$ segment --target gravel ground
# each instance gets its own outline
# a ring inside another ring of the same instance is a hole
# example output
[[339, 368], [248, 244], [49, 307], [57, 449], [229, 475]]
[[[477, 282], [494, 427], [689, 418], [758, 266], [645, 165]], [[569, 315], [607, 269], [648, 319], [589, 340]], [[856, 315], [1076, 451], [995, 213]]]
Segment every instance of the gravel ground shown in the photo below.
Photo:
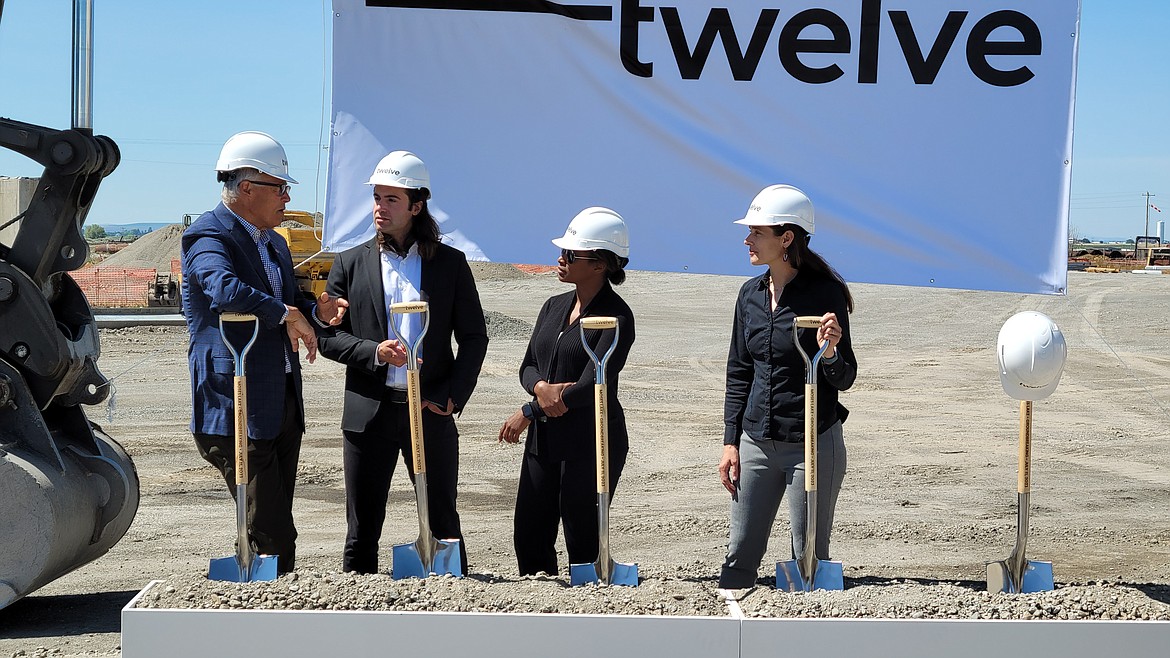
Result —
[[[982, 582], [938, 582], [863, 578], [847, 582], [845, 591], [791, 593], [775, 590], [772, 579], [765, 578], [758, 587], [731, 593], [715, 589], [712, 580], [694, 578], [681, 566], [672, 573], [643, 573], [638, 587], [585, 586], [571, 589], [563, 579], [548, 576], [518, 577], [488, 572], [474, 573], [463, 579], [447, 576], [393, 581], [389, 575], [359, 575], [328, 570], [312, 565], [268, 583], [230, 583], [211, 581], [201, 572], [172, 577], [151, 589], [138, 603], [139, 608], [342, 610], [710, 616], [735, 616], [764, 618], [1010, 619], [1031, 620], [1170, 620], [1170, 586], [1101, 582], [1063, 585], [1054, 591], [1021, 595], [989, 594]], [[740, 611], [726, 601], [733, 598]]]

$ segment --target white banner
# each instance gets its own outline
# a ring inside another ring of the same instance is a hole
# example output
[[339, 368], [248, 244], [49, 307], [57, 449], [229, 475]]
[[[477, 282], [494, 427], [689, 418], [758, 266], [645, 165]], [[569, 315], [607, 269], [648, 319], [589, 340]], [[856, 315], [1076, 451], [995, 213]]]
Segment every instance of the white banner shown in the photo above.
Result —
[[792, 183], [810, 195], [817, 213], [813, 246], [850, 281], [1053, 294], [1065, 292], [1074, 88], [1080, 7], [1078, 0], [737, 0], [732, 8], [697, 0], [615, 0], [574, 5], [533, 0], [467, 1], [334, 0], [333, 123], [324, 245], [335, 252], [372, 236], [371, 191], [364, 184], [379, 159], [393, 149], [411, 150], [427, 163], [443, 231], [472, 257], [512, 263], [553, 263], [559, 251], [549, 243], [580, 209], [599, 204], [622, 213], [631, 229], [631, 269], [754, 275], [743, 243], [745, 228], [734, 224], [759, 190], [772, 183]]

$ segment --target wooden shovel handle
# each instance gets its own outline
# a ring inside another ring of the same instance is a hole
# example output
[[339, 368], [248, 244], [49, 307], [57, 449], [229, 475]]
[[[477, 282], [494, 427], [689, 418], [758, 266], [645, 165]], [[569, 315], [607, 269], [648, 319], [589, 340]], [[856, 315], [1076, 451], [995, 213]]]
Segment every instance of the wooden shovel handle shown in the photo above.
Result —
[[390, 307], [391, 312], [397, 314], [421, 313], [427, 311], [428, 307], [428, 303], [424, 301], [414, 301], [412, 302], [401, 302], [392, 304]]
[[226, 322], [239, 322], [252, 321], [257, 318], [254, 314], [226, 312], [220, 315], [220, 319]]
[[804, 424], [805, 440], [805, 492], [815, 492], [817, 488], [817, 406], [817, 386], [805, 383], [805, 420]]
[[237, 375], [234, 379], [235, 443], [235, 481], [237, 485], [246, 485], [249, 478], [247, 452], [247, 392], [246, 377]]
[[611, 329], [617, 327], [617, 319], [614, 317], [599, 316], [595, 317], [585, 317], [580, 320], [581, 324], [585, 329], [598, 330]]
[[608, 452], [608, 421], [607, 398], [607, 384], [595, 384], [596, 436], [596, 452], [597, 466], [596, 470], [597, 482], [597, 487], [596, 491], [600, 494], [608, 494], [609, 490], [608, 473], [609, 469]]
[[1031, 483], [1031, 454], [1032, 432], [1033, 401], [1025, 400], [1020, 403], [1017, 489], [1020, 494], [1030, 493]]
[[417, 475], [426, 473], [426, 463], [422, 424], [422, 418], [421, 397], [419, 381], [419, 374], [417, 369], [408, 369], [406, 373], [407, 381], [407, 391], [414, 473]]

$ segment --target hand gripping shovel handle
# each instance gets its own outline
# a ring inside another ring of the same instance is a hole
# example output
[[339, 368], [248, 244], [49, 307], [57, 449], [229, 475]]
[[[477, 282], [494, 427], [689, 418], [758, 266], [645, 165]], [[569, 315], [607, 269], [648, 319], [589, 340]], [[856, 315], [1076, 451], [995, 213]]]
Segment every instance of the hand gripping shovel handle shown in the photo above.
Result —
[[[616, 563], [612, 560], [609, 543], [609, 493], [608, 396], [606, 378], [606, 366], [616, 347], [620, 336], [617, 317], [585, 317], [580, 320], [581, 342], [595, 366], [595, 433], [596, 483], [598, 514], [598, 554], [597, 563], [570, 565], [570, 584], [574, 586], [590, 582], [601, 582], [607, 585], [637, 586], [638, 582], [637, 565]], [[614, 330], [613, 340], [604, 354], [599, 357], [588, 344], [585, 330]]]
[[[237, 554], [235, 558], [213, 559], [209, 568], [209, 579], [248, 582], [254, 580], [275, 580], [277, 573], [276, 556], [258, 558], [253, 554], [247, 526], [247, 515], [248, 501], [247, 486], [249, 479], [247, 443], [247, 402], [246, 357], [257, 338], [259, 330], [259, 320], [255, 315], [240, 313], [222, 313], [219, 325], [222, 340], [233, 356], [235, 369], [234, 376], [234, 463], [236, 488]], [[253, 322], [253, 333], [243, 348], [238, 350], [228, 338], [225, 323], [237, 323]]]

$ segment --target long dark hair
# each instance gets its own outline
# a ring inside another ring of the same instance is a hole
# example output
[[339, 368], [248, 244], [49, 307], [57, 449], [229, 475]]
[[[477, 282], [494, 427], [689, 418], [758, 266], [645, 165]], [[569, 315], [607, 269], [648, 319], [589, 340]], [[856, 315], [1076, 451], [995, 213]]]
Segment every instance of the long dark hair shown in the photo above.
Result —
[[818, 254], [809, 247], [810, 236], [803, 228], [793, 224], [784, 224], [771, 227], [777, 237], [782, 236], [785, 231], [792, 231], [795, 236], [786, 253], [789, 264], [794, 268], [836, 281], [840, 286], [846, 299], [848, 312], [852, 313], [854, 309], [854, 304], [852, 296], [847, 284], [838, 272], [832, 267]]
[[429, 189], [425, 188], [416, 189], [404, 188], [411, 206], [417, 203], [421, 203], [421, 210], [413, 219], [407, 238], [407, 243], [403, 245], [391, 244], [386, 236], [381, 233], [376, 233], [375, 240], [379, 248], [397, 252], [402, 252], [408, 249], [412, 243], [417, 243], [420, 257], [424, 260], [428, 260], [434, 256], [441, 241], [441, 236], [437, 222], [430, 213], [426, 202], [430, 197]]

